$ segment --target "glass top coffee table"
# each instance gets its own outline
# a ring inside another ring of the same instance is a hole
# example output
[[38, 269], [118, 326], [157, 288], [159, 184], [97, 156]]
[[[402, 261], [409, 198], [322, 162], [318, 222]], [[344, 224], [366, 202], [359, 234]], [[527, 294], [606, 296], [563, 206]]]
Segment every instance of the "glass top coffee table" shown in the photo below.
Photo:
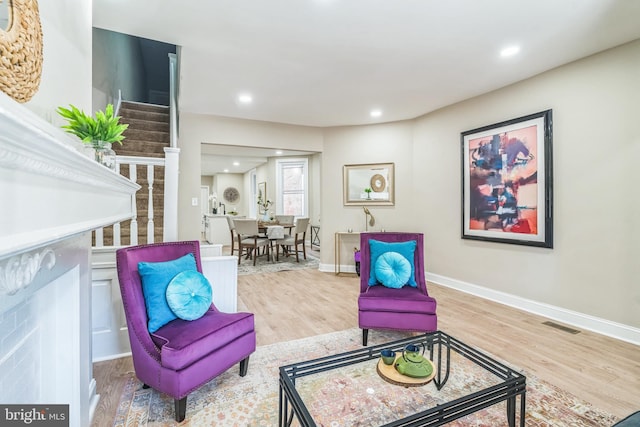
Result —
[[[486, 425], [507, 425], [514, 427], [517, 420], [521, 427], [525, 426], [526, 376], [441, 331], [437, 331], [379, 345], [280, 367], [279, 380], [279, 426], [395, 426], [439, 426], [464, 417], [481, 417]], [[401, 353], [408, 344], [424, 345], [426, 349], [424, 356], [433, 362], [434, 376], [430, 382], [421, 385], [405, 386], [390, 381], [377, 369], [381, 350], [390, 349]]]

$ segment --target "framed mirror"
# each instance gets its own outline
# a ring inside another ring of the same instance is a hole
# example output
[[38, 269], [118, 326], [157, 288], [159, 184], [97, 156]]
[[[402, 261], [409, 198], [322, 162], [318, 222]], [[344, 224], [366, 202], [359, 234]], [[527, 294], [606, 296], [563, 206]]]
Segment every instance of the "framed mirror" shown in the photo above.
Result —
[[394, 205], [394, 163], [378, 163], [374, 164], [360, 164], [344, 165], [343, 170], [343, 191], [344, 205]]

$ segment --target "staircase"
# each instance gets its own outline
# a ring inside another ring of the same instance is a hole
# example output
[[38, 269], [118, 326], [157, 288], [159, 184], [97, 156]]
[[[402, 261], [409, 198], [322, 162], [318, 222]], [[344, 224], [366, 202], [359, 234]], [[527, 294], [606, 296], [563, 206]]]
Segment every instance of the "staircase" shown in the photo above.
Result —
[[[114, 144], [112, 147], [118, 156], [127, 156], [165, 158], [164, 148], [169, 146], [170, 137], [169, 132], [169, 107], [133, 102], [123, 101], [118, 113], [121, 117], [121, 122], [130, 125], [124, 133], [125, 138], [122, 145]], [[131, 166], [136, 168], [137, 182], [141, 187], [136, 196], [138, 231], [138, 243], [143, 244], [148, 242], [147, 236], [149, 189], [147, 178], [147, 167], [143, 165]], [[154, 242], [163, 242], [164, 177], [164, 166], [154, 166], [153, 193], [153, 200]], [[130, 228], [131, 220], [120, 223], [121, 235], [121, 245], [131, 245]], [[104, 242], [106, 246], [113, 245], [113, 226], [104, 229]], [[121, 165], [120, 172], [123, 176], [130, 177], [129, 165]]]
[[123, 101], [118, 114], [121, 116], [121, 122], [129, 124], [129, 128], [124, 132], [125, 139], [122, 146], [118, 144], [113, 147], [118, 155], [152, 157], [164, 157], [164, 148], [169, 146], [170, 137], [169, 134], [169, 107], [142, 103]]

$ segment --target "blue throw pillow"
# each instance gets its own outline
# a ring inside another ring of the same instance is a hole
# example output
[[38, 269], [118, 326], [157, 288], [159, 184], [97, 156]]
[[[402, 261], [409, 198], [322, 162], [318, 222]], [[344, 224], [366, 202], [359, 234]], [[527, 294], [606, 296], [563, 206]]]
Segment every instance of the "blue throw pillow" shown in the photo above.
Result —
[[397, 289], [402, 287], [407, 284], [409, 279], [411, 276], [411, 266], [404, 256], [396, 252], [386, 252], [381, 255], [378, 258], [375, 265], [375, 273], [377, 278], [384, 286]]
[[138, 262], [138, 271], [141, 277], [142, 287], [148, 318], [148, 329], [151, 334], [167, 323], [177, 318], [168, 305], [166, 298], [166, 290], [170, 282], [177, 274], [187, 270], [197, 271], [194, 255], [190, 253], [174, 260], [163, 262]]
[[414, 257], [417, 241], [413, 240], [404, 242], [384, 242], [371, 239], [369, 240], [370, 256], [369, 285], [375, 285], [380, 283], [375, 274], [375, 265], [379, 256], [386, 252], [396, 252], [402, 255], [410, 263], [411, 269], [411, 275], [407, 284], [414, 287], [418, 287], [415, 278], [415, 272]]
[[212, 304], [212, 288], [209, 282], [204, 275], [196, 271], [185, 271], [176, 275], [170, 282], [166, 291], [166, 297], [169, 307], [178, 318], [190, 321], [195, 320], [203, 316]]

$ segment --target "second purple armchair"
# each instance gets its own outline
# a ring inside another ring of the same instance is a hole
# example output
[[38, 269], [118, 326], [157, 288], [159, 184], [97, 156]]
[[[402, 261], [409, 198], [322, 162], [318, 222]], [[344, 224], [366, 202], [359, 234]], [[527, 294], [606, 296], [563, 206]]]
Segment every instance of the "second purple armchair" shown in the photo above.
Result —
[[[384, 329], [423, 332], [437, 331], [436, 300], [428, 295], [426, 284], [424, 262], [424, 241], [423, 234], [419, 233], [374, 232], [361, 234], [360, 249], [361, 262], [360, 269], [360, 294], [358, 300], [358, 314], [359, 326], [362, 330], [363, 345], [367, 345], [369, 329]], [[370, 285], [370, 280], [372, 265], [372, 253], [370, 245], [370, 240], [386, 243], [401, 243], [416, 241], [413, 260], [414, 268], [413, 278], [416, 286], [406, 285], [398, 289], [387, 287], [381, 284]]]

